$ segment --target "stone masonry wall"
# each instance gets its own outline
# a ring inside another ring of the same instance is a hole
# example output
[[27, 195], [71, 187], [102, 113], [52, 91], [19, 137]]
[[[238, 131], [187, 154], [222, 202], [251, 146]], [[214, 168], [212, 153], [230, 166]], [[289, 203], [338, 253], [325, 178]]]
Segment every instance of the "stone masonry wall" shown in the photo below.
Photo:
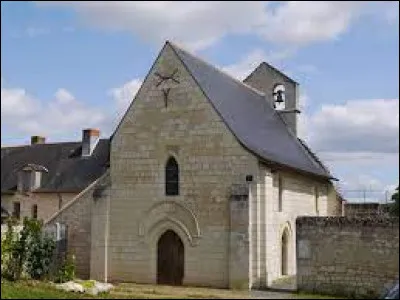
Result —
[[[155, 283], [157, 279], [157, 240], [164, 231], [171, 228], [180, 236], [184, 245], [185, 255], [184, 277], [183, 284], [187, 285], [225, 287], [229, 286], [229, 243], [230, 232], [229, 213], [229, 195], [232, 184], [246, 184], [246, 175], [257, 176], [258, 168], [257, 159], [241, 146], [209, 102], [169, 45], [166, 45], [139, 91], [133, 104], [129, 109], [112, 140], [111, 151], [111, 171], [112, 189], [110, 213], [110, 228], [109, 271], [110, 281], [124, 281], [150, 283]], [[180, 194], [176, 196], [165, 196], [165, 164], [170, 155], [174, 156], [179, 165], [180, 175]], [[180, 83], [169, 82], [171, 88], [166, 108], [161, 88], [156, 86], [159, 80], [155, 73], [170, 74], [178, 70], [176, 77]], [[151, 215], [158, 219], [151, 222]], [[165, 208], [158, 214], [153, 212]], [[198, 231], [193, 224], [198, 224]]]
[[66, 225], [67, 231], [67, 250], [69, 255], [75, 255], [76, 273], [77, 277], [83, 279], [88, 279], [90, 276], [91, 254], [91, 241], [92, 215], [91, 211], [93, 199], [93, 192], [99, 182], [106, 176], [104, 175], [90, 185], [59, 211], [47, 220], [46, 226], [53, 226], [57, 222]]
[[[59, 210], [59, 199], [57, 193], [31, 193], [27, 195], [18, 193], [13, 195], [1, 195], [2, 204], [12, 215], [13, 209], [13, 202], [19, 202], [21, 211], [20, 216], [21, 220], [25, 217], [32, 217], [32, 208], [35, 203], [38, 209], [37, 211], [38, 215], [38, 219], [46, 220], [48, 218]], [[62, 201], [63, 205], [65, 205], [75, 197], [78, 193], [61, 193]]]
[[[283, 171], [271, 173], [268, 168], [262, 167], [262, 175], [265, 186], [261, 191], [260, 195], [261, 201], [265, 201], [265, 206], [262, 210], [266, 210], [265, 220], [261, 226], [263, 228], [261, 231], [261, 250], [265, 249], [265, 267], [261, 267], [261, 286], [271, 286], [274, 280], [282, 276], [282, 235], [285, 229], [289, 233], [288, 250], [288, 275], [296, 275], [296, 258], [295, 254], [296, 232], [295, 222], [297, 217], [302, 216], [327, 216], [332, 213], [329, 209], [331, 204], [328, 202], [335, 200], [327, 195], [331, 184], [328, 182], [322, 182], [291, 172]], [[282, 187], [282, 206], [279, 211], [279, 191], [278, 178], [281, 177]], [[315, 188], [318, 188], [318, 196], [316, 199]], [[263, 254], [261, 256], [262, 262], [264, 259]]]
[[297, 236], [296, 248], [297, 260], [297, 282], [299, 291], [312, 292], [353, 297], [371, 298], [378, 297], [386, 285], [393, 283], [399, 277], [399, 218], [383, 218], [319, 217], [301, 217], [296, 220]]
[[91, 233], [90, 266], [90, 278], [95, 280], [107, 282], [108, 280], [108, 262], [107, 258], [109, 230], [109, 213], [111, 189], [110, 177], [109, 173], [103, 176], [94, 189], [93, 194], [94, 195], [91, 207]]
[[230, 222], [229, 267], [229, 288], [238, 289], [249, 289], [249, 260], [250, 256], [249, 249], [249, 244], [250, 240], [249, 233], [249, 189], [247, 185], [242, 185], [244, 186], [234, 187], [230, 200]]

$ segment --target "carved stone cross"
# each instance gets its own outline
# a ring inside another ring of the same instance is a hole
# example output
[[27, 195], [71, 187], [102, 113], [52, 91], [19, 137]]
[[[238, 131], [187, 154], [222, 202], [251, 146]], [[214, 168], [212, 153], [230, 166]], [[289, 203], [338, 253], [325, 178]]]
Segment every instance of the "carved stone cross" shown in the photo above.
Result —
[[[178, 79], [175, 78], [176, 73], [177, 75], [178, 69], [176, 69], [169, 75], [163, 75], [158, 72], [155, 72], [155, 77], [156, 75], [159, 79], [159, 81], [156, 85], [156, 87], [158, 87], [164, 82], [171, 80], [176, 83], [178, 84], [180, 83]], [[167, 107], [168, 103], [168, 96], [171, 89], [170, 87], [162, 87], [161, 90], [162, 90], [164, 99], [165, 107]]]

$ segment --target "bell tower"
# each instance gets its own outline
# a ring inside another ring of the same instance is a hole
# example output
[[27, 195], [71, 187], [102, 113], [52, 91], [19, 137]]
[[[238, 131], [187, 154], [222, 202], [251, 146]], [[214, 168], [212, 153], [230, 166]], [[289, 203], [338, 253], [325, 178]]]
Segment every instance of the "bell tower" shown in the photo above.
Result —
[[297, 136], [297, 116], [300, 112], [298, 109], [298, 83], [277, 69], [265, 62], [263, 62], [242, 82], [262, 92], [266, 95], [266, 99], [271, 105], [282, 117], [288, 128]]

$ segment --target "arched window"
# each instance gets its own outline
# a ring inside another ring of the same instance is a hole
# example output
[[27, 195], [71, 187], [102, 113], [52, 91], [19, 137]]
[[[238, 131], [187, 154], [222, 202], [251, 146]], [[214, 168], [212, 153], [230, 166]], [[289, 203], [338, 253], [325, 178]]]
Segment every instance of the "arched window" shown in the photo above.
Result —
[[286, 106], [285, 102], [286, 102], [285, 86], [282, 84], [276, 84], [274, 87], [273, 91], [274, 107], [277, 110], [284, 110]]
[[314, 202], [315, 211], [316, 215], [319, 215], [319, 204], [318, 206], [319, 198], [319, 191], [317, 186], [315, 186], [314, 189], [314, 200], [315, 204]]
[[288, 275], [288, 270], [289, 242], [289, 234], [287, 229], [286, 227], [282, 235], [281, 242], [281, 275], [283, 276]]
[[278, 211], [281, 212], [282, 212], [283, 200], [283, 190], [282, 175], [280, 174], [278, 174]]
[[166, 165], [165, 172], [165, 186], [166, 190], [165, 191], [167, 196], [179, 195], [179, 168], [178, 164], [175, 159], [176, 158], [170, 157], [169, 158]]

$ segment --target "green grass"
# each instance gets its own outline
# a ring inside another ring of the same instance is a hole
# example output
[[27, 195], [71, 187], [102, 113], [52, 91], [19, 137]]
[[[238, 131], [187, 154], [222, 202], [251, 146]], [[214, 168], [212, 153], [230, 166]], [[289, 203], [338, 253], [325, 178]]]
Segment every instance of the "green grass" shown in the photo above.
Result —
[[95, 286], [95, 281], [93, 280], [76, 280], [74, 281], [82, 285], [85, 289], [92, 288]]
[[296, 299], [348, 299], [343, 297], [328, 296], [324, 295], [313, 294], [303, 293], [301, 292], [296, 294]]
[[[129, 299], [192, 299], [224, 299], [235, 298], [248, 299], [250, 295], [248, 291], [240, 291], [221, 289], [186, 287], [178, 287], [151, 285], [133, 284], [120, 284], [114, 292], [113, 289], [110, 293], [93, 296], [86, 294], [67, 292], [58, 290], [50, 283], [34, 281], [24, 281], [14, 282], [2, 281], [1, 286], [1, 299], [92, 299], [96, 298], [109, 299], [118, 299], [122, 298]], [[300, 293], [290, 295], [289, 299], [344, 299], [319, 295], [313, 295]], [[82, 281], [83, 284], [89, 287], [94, 283], [90, 281]]]
[[1, 281], [1, 299], [73, 299], [94, 298], [89, 296], [76, 293], [61, 291], [56, 289], [49, 283], [26, 281], [13, 282]]

